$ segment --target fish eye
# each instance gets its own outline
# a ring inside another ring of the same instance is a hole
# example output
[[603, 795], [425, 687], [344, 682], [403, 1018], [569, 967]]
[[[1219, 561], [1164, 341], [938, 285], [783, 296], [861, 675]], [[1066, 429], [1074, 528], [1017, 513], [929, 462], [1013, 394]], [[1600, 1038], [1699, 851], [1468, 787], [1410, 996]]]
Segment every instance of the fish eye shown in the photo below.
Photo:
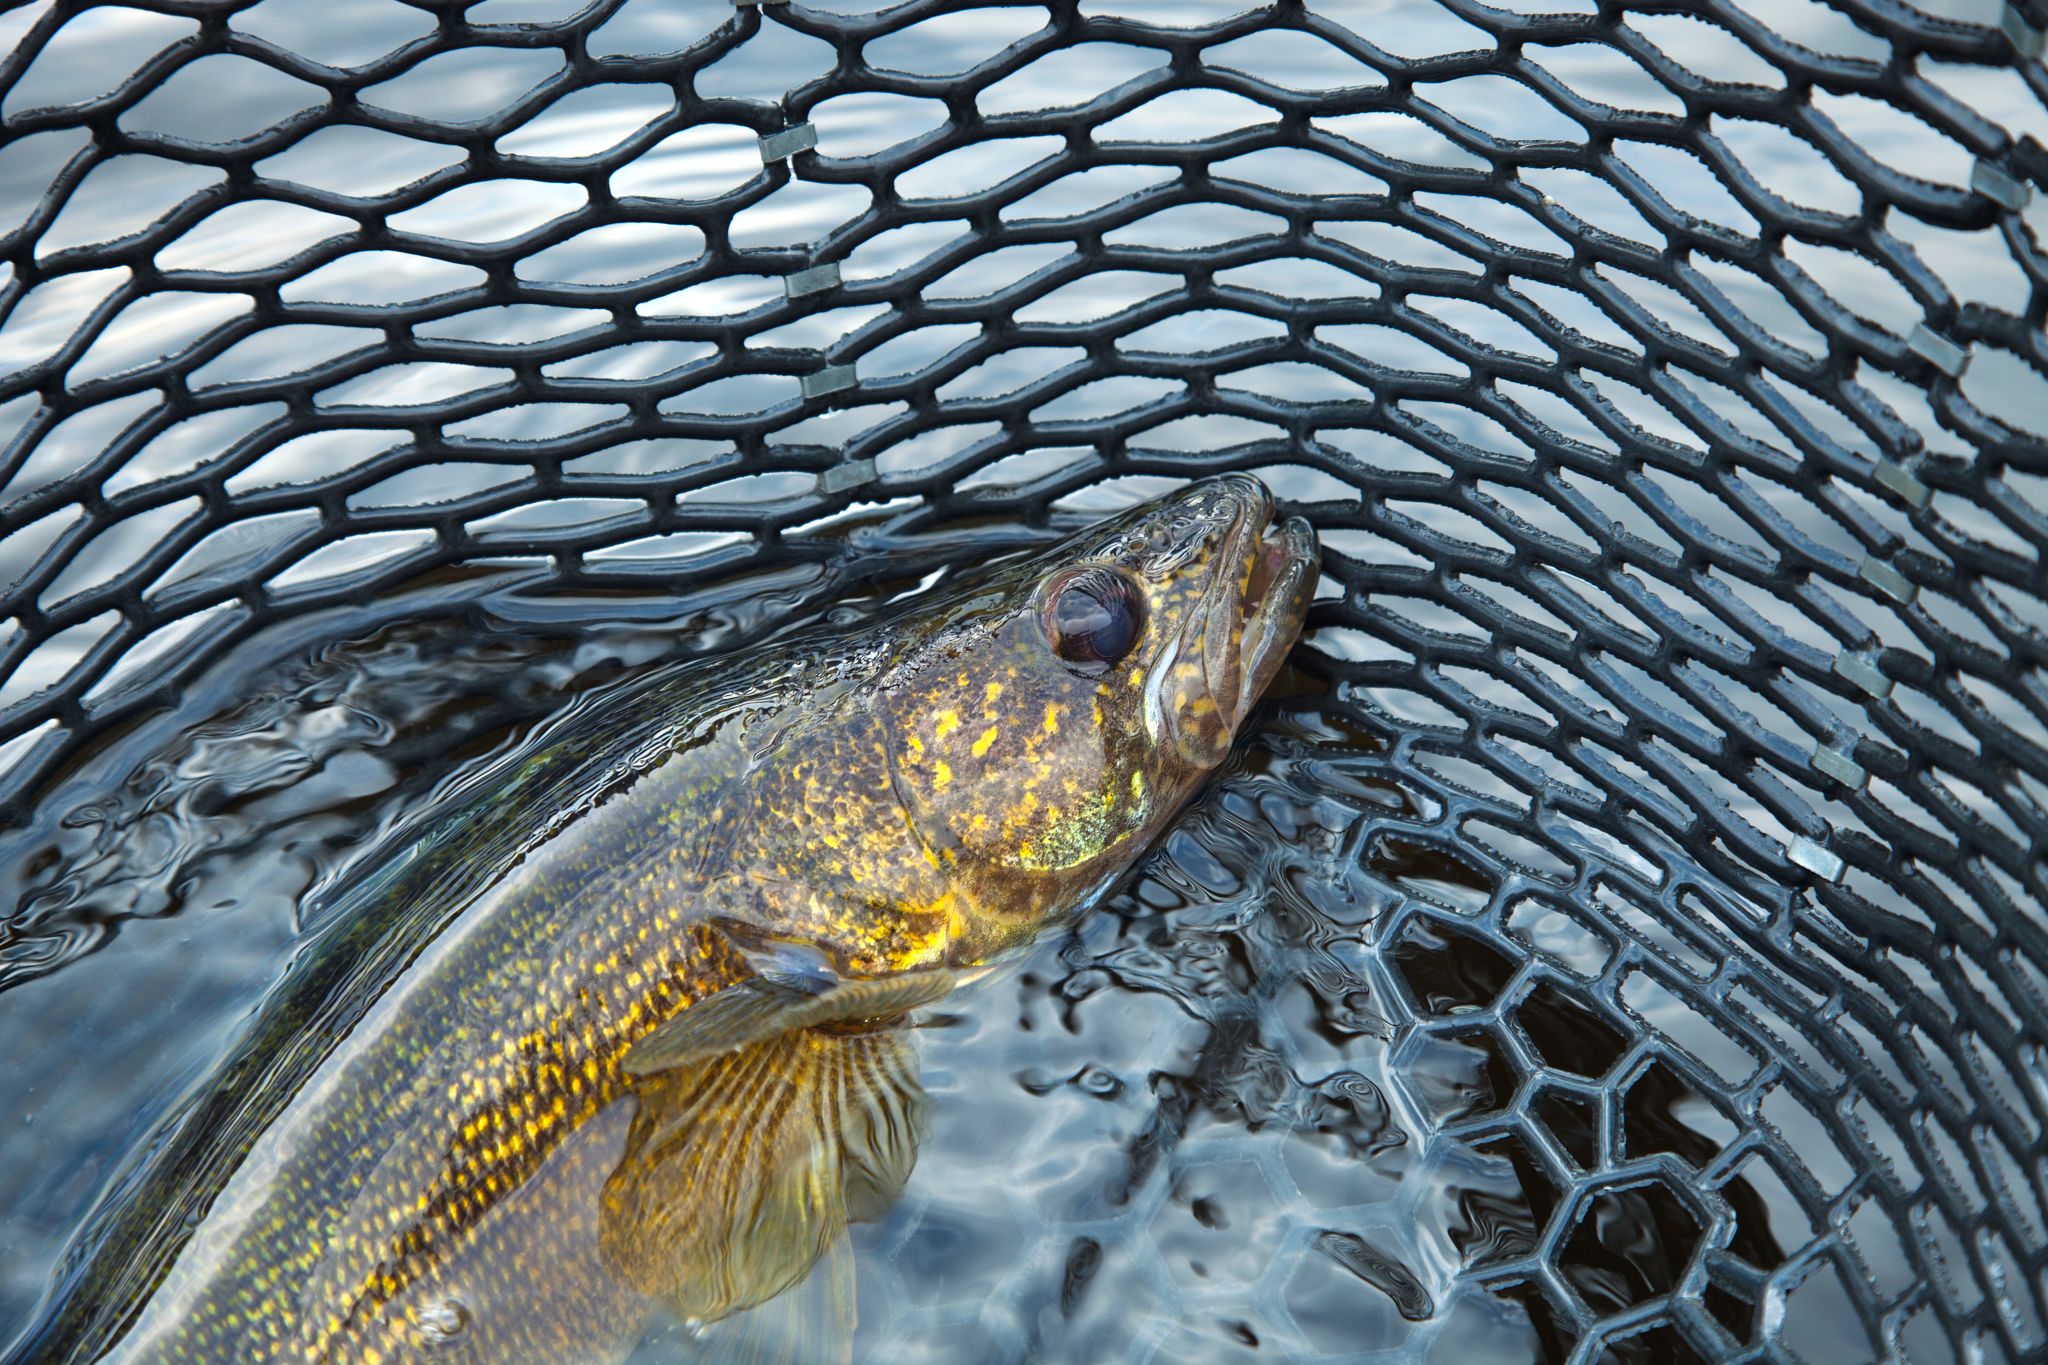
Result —
[[1107, 567], [1088, 567], [1056, 578], [1047, 594], [1043, 618], [1046, 637], [1057, 655], [1068, 662], [1083, 664], [1115, 664], [1131, 652], [1142, 633], [1144, 621], [1144, 599], [1140, 588], [1125, 574]]

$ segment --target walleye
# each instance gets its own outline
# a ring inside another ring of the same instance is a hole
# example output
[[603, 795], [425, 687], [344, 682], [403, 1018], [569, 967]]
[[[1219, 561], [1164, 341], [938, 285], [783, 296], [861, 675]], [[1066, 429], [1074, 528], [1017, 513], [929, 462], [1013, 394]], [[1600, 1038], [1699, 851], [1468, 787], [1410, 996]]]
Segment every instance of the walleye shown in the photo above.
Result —
[[[1315, 538], [1299, 519], [1279, 523], [1256, 480], [1224, 476], [1118, 515], [1038, 554], [997, 565], [877, 622], [796, 636], [744, 658], [670, 670], [575, 717], [576, 735], [462, 820], [527, 824], [531, 837], [494, 843], [466, 829], [402, 854], [373, 879], [380, 898], [466, 897], [454, 918], [230, 1159], [216, 1195], [107, 1357], [124, 1362], [600, 1361], [623, 1358], [656, 1308], [704, 1323], [753, 1307], [801, 1280], [846, 1223], [880, 1215], [908, 1178], [922, 1106], [913, 1053], [889, 1026], [1099, 895], [1146, 847], [1216, 766], [1299, 632], [1314, 584]], [[573, 811], [545, 804], [566, 790], [592, 793]]]

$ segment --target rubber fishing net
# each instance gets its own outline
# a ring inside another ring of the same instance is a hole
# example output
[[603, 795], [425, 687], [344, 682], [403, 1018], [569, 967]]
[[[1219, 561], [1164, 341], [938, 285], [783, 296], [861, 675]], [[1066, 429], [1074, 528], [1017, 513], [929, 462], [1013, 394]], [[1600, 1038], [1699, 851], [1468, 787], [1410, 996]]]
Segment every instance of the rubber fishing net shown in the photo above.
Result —
[[[0, 809], [27, 829], [50, 789], [249, 639], [386, 599], [433, 570], [512, 565], [541, 587], [638, 600], [758, 573], [761, 624], [874, 574], [942, 564], [961, 527], [1024, 538], [1217, 469], [1254, 470], [1322, 532], [1326, 574], [1296, 677], [1247, 753], [1130, 886], [1019, 986], [1010, 1146], [971, 1154], [929, 1141], [918, 1190], [863, 1246], [862, 1324], [880, 1359], [1858, 1360], [2026, 1362], [2048, 1352], [2048, 946], [2040, 856], [2048, 836], [2048, 256], [2048, 7], [1973, 0], [1530, 1], [1091, 0], [1047, 5], [348, 0], [165, 4], [38, 3], [0, 15]], [[31, 875], [0, 928], [0, 981], [88, 971], [108, 924], [35, 892]]]

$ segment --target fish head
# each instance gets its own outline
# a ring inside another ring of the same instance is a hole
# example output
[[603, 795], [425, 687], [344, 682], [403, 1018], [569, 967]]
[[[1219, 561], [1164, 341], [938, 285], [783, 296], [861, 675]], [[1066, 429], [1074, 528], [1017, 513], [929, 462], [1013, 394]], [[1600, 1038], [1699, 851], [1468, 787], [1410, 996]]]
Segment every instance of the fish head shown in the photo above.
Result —
[[972, 961], [1077, 906], [1127, 868], [1218, 764], [1300, 632], [1314, 586], [1318, 549], [1312, 530], [1299, 517], [1276, 522], [1272, 498], [1258, 480], [1234, 474], [1203, 481], [1090, 526], [1050, 549], [988, 571], [966, 584], [884, 672], [880, 692], [898, 797], [927, 859], [957, 890], [966, 923], [956, 929], [952, 961]]

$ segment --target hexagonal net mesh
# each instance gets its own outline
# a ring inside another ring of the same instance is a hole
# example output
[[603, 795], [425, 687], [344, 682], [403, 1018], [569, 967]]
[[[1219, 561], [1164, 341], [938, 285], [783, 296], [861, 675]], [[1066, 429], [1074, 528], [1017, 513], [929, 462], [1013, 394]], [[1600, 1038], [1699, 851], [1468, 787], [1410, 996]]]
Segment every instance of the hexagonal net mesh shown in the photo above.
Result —
[[[891, 547], [967, 523], [1037, 526], [1218, 469], [1256, 469], [1323, 533], [1327, 569], [1303, 663], [1326, 690], [1276, 721], [1260, 753], [1064, 955], [1068, 1008], [1099, 984], [1206, 974], [1205, 1071], [1152, 1074], [1126, 1184], [1165, 1161], [1172, 1192], [1040, 1227], [1064, 1328], [985, 1346], [997, 1358], [1191, 1358], [1168, 1324], [1225, 1318], [1218, 1279], [1174, 1270], [1251, 1245], [1240, 1337], [1306, 1356], [1495, 1359], [1465, 1301], [1512, 1305], [1534, 1358], [2030, 1360], [2047, 1350], [2048, 927], [2040, 912], [2048, 804], [2048, 340], [2044, 7], [1870, 0], [1532, 0], [1172, 0], [665, 5], [646, 0], [45, 4], [0, 16], [0, 441], [0, 807], [20, 824], [54, 777], [257, 630], [470, 561], [524, 560], [554, 583], [653, 590], [761, 566], [869, 564], [823, 521], [853, 509]], [[13, 984], [68, 962], [59, 919], [15, 910], [0, 931], [0, 972]], [[1081, 1292], [1142, 1220], [1151, 1327]], [[1238, 1165], [1270, 1195], [1267, 1219], [1216, 1243], [1199, 1186]], [[1432, 1271], [1375, 1249], [1445, 1188], [1462, 1190]], [[1365, 1285], [1399, 1330], [1317, 1307]], [[1329, 1037], [1379, 1039], [1371, 1067], [1324, 1058]], [[1271, 889], [1250, 939], [1240, 913], [1250, 865]], [[944, 1326], [909, 1316], [899, 1350]]]

